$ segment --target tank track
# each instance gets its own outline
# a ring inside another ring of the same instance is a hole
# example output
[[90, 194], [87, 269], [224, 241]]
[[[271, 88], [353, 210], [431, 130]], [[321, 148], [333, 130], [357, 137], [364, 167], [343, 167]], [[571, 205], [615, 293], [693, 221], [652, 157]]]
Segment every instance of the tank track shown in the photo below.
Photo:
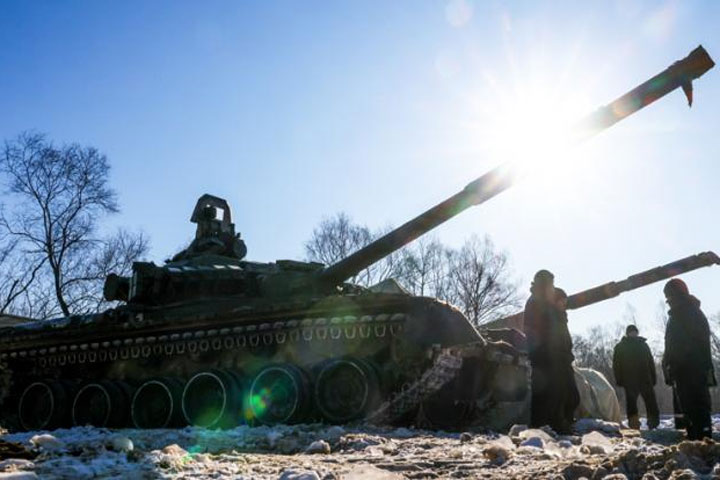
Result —
[[408, 385], [390, 399], [385, 402], [367, 417], [367, 420], [373, 423], [382, 423], [391, 422], [414, 410], [425, 400], [453, 379], [459, 371], [462, 365], [463, 359], [460, 353], [451, 349], [443, 349], [436, 357], [431, 367], [424, 371], [417, 380]]
[[[479, 357], [494, 364], [518, 367], [523, 368], [527, 373], [527, 381], [529, 386], [529, 360], [518, 352], [508, 354], [508, 345], [504, 342], [491, 342], [483, 341], [460, 346], [443, 349], [436, 349], [433, 364], [426, 370], [412, 383], [408, 385], [384, 403], [367, 417], [368, 421], [375, 423], [391, 423], [403, 417], [409, 412], [418, 411], [418, 422], [433, 428], [432, 423], [423, 418], [422, 407], [423, 402], [431, 397], [454, 380], [461, 370], [464, 360], [469, 357]], [[475, 415], [482, 416], [486, 411], [494, 406], [492, 396], [492, 392], [488, 390], [482, 399], [476, 399], [474, 403], [477, 408]]]

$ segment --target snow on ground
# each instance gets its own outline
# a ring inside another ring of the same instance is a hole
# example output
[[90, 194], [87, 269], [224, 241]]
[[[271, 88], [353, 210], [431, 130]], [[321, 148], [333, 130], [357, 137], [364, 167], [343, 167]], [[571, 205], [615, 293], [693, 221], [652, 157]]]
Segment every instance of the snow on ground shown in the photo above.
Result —
[[[21, 444], [39, 453], [35, 460], [7, 459], [0, 461], [0, 478], [113, 478], [134, 479], [157, 478], [213, 478], [304, 480], [360, 479], [391, 480], [405, 478], [482, 478], [507, 480], [517, 478], [609, 479], [665, 479], [720, 478], [720, 443], [682, 441], [684, 434], [671, 428], [671, 419], [663, 418], [663, 428], [653, 431], [634, 432], [622, 429], [620, 425], [596, 420], [581, 420], [576, 425], [576, 435], [560, 436], [549, 430], [528, 429], [517, 425], [506, 435], [491, 433], [452, 433], [396, 428], [309, 425], [249, 428], [245, 426], [225, 431], [214, 431], [190, 427], [176, 430], [113, 430], [83, 427], [45, 432], [27, 432], [2, 435], [2, 440]], [[720, 417], [716, 417], [715, 427], [720, 429]]]

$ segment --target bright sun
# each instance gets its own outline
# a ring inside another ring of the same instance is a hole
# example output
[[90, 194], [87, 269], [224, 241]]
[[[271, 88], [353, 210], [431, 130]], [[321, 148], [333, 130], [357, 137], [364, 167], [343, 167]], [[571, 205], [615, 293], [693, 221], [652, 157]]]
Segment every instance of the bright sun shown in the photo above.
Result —
[[542, 184], [567, 182], [576, 169], [573, 155], [577, 142], [577, 131], [573, 129], [577, 121], [590, 112], [585, 106], [588, 103], [578, 96], [559, 96], [550, 91], [529, 86], [504, 99], [506, 103], [498, 107], [497, 115], [488, 132], [489, 143], [488, 147], [493, 157], [499, 161], [512, 163], [519, 175], [528, 177], [533, 180], [542, 180]]
[[[520, 54], [509, 44], [505, 49], [507, 64], [495, 71], [470, 59], [470, 88], [458, 80], [454, 85], [463, 91], [460, 121], [471, 149], [489, 161], [483, 166], [507, 165], [509, 174], [515, 177], [524, 177], [521, 195], [533, 198], [540, 195], [554, 203], [570, 200], [577, 204], [583, 196], [582, 189], [585, 181], [592, 180], [594, 168], [588, 161], [586, 149], [579, 148], [578, 139], [582, 134], [576, 126], [600, 106], [592, 96], [602, 84], [602, 75], [591, 69], [580, 47], [573, 47], [566, 51], [562, 49], [550, 49], [540, 39]], [[546, 51], [561, 52], [549, 56]]]

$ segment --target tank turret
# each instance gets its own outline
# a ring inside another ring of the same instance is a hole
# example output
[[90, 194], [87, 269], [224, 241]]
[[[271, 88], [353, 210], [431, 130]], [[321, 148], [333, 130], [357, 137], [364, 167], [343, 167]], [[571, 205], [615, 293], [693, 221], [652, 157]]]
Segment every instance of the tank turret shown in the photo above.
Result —
[[[159, 305], [198, 298], [234, 295], [250, 298], [271, 298], [320, 295], [336, 292], [346, 280], [470, 207], [483, 203], [511, 186], [518, 174], [511, 164], [499, 166], [467, 185], [464, 189], [337, 263], [326, 267], [318, 263], [283, 260], [272, 264], [265, 264], [242, 261], [247, 251], [245, 245], [235, 233], [229, 206], [225, 200], [206, 194], [199, 199], [190, 220], [197, 224], [196, 237], [188, 248], [177, 254], [165, 266], [159, 267], [151, 263], [136, 263], [132, 278], [121, 278], [113, 274], [107, 279], [104, 297], [108, 300], [123, 300], [131, 303]], [[589, 115], [576, 124], [572, 137], [579, 142], [591, 137], [678, 88], [682, 88], [692, 105], [692, 82], [713, 67], [714, 63], [703, 47], [699, 46], [685, 58], [678, 61], [657, 75]], [[216, 218], [218, 209], [222, 210], [222, 218]]]

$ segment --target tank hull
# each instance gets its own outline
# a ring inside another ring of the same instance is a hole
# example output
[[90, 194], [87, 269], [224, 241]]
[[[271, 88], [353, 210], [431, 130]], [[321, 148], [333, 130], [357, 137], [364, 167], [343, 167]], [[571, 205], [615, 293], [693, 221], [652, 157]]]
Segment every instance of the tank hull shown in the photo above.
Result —
[[[211, 427], [228, 427], [242, 423], [287, 423], [317, 421], [336, 423], [363, 421], [460, 429], [503, 417], [489, 412], [505, 402], [515, 414], [491, 426], [501, 429], [521, 420], [527, 400], [527, 382], [509, 387], [500, 378], [526, 378], [528, 369], [524, 354], [500, 338], [480, 334], [456, 308], [430, 298], [368, 292], [356, 295], [338, 295], [295, 301], [291, 304], [240, 301], [227, 298], [149, 308], [125, 306], [94, 316], [64, 318], [50, 322], [30, 323], [3, 329], [0, 344], [0, 361], [6, 378], [2, 422], [14, 428], [56, 428], [84, 422], [106, 426], [166, 426], [190, 423]], [[445, 419], [433, 413], [446, 404], [463, 405], [465, 414]], [[220, 399], [214, 404], [204, 399], [213, 395]], [[206, 410], [217, 413], [208, 421]], [[95, 409], [95, 416], [83, 413]]]

